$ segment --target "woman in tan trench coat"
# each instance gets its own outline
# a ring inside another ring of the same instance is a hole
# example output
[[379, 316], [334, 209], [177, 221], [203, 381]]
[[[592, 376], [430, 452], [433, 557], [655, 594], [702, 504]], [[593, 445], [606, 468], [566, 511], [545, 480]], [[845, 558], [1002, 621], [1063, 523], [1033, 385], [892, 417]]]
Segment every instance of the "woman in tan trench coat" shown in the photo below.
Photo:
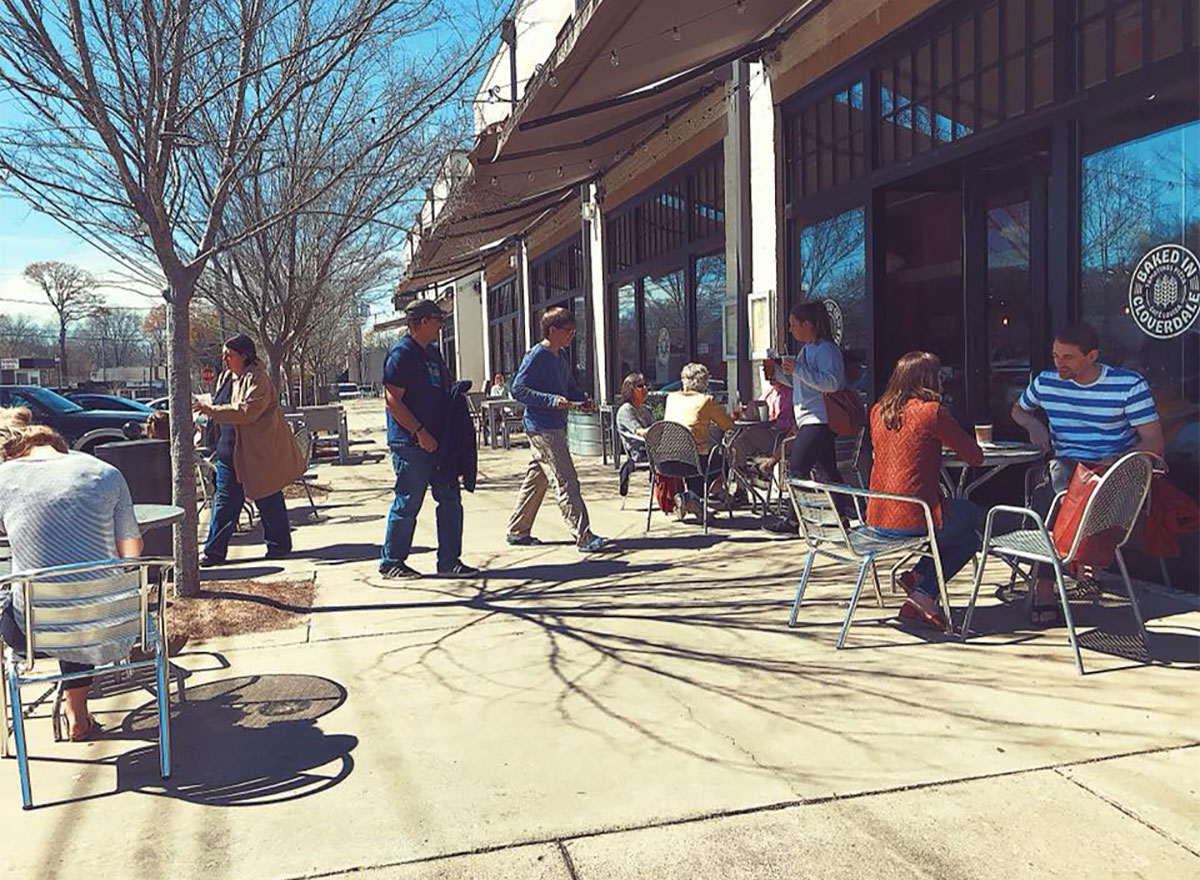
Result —
[[256, 354], [255, 346], [250, 338], [241, 333], [226, 341], [222, 356], [227, 371], [220, 375], [211, 405], [195, 403], [194, 410], [211, 418], [219, 428], [215, 457], [216, 483], [209, 530], [201, 565], [220, 565], [226, 561], [227, 548], [246, 498], [255, 501], [263, 526], [267, 560], [281, 558], [291, 552], [290, 528], [282, 489], [303, 474], [306, 464], [279, 405], [278, 392]]

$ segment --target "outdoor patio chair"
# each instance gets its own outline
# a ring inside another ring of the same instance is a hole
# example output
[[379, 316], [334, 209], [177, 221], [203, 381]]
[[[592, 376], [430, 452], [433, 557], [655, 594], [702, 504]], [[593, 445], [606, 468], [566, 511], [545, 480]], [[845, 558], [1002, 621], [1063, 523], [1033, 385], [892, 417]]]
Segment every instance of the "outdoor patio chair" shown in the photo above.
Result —
[[[632, 482], [632, 476], [639, 471], [646, 471], [652, 484], [653, 478], [653, 472], [647, 456], [643, 454], [636, 456], [630, 450], [634, 448], [645, 448], [645, 438], [630, 434], [617, 426], [616, 430], [619, 444], [623, 449], [627, 461], [626, 465], [630, 468], [630, 482]], [[625, 498], [623, 494], [621, 508], [625, 510]]]
[[507, 450], [511, 449], [512, 434], [524, 433], [525, 429], [524, 422], [524, 405], [514, 404], [510, 406], [504, 406], [500, 417], [503, 448]]
[[[971, 595], [962, 627], [962, 638], [966, 640], [988, 558], [993, 556], [1002, 560], [1028, 584], [1032, 597], [1034, 562], [1053, 568], [1055, 583], [1078, 672], [1083, 675], [1084, 668], [1065, 584], [1066, 578], [1079, 579], [1074, 564], [1085, 539], [1113, 529], [1120, 536], [1114, 554], [1143, 642], [1147, 639], [1145, 626], [1130, 580], [1122, 549], [1129, 539], [1148, 495], [1155, 467], [1155, 458], [1147, 452], [1132, 452], [1123, 456], [1103, 474], [1086, 503], [1078, 530], [1067, 553], [1059, 555], [1052, 539], [1051, 528], [1065, 491], [1055, 497], [1045, 518], [1032, 508], [998, 505], [989, 510], [986, 518], [980, 562], [977, 566]], [[1030, 519], [1036, 527], [993, 535], [994, 519], [1000, 513], [1018, 514], [1023, 523]], [[1030, 566], [1028, 572], [1018, 567], [1023, 564]]]
[[480, 446], [484, 445], [486, 432], [484, 414], [481, 405], [487, 398], [487, 393], [482, 391], [469, 391], [465, 394], [469, 414]]
[[659, 421], [648, 427], [645, 437], [645, 443], [651, 471], [647, 513], [647, 531], [649, 531], [654, 504], [654, 489], [660, 477], [670, 477], [682, 479], [703, 477], [702, 518], [704, 533], [708, 533], [709, 507], [709, 487], [713, 478], [724, 475], [724, 461], [719, 443], [715, 445], [703, 463], [694, 437], [689, 429], [675, 422]]
[[[760, 508], [764, 517], [768, 514], [772, 494], [777, 480], [781, 478], [781, 471], [778, 466], [774, 467], [770, 476], [764, 477], [759, 467], [770, 459], [765, 456], [755, 456], [748, 458], [744, 468], [737, 468], [729, 451], [737, 442], [743, 431], [751, 430], [752, 426], [740, 425], [725, 434], [723, 441], [730, 484], [738, 484], [744, 489], [751, 500], [752, 508]], [[780, 436], [776, 438], [773, 454], [780, 453], [784, 437]]]
[[[171, 776], [171, 750], [169, 704], [169, 671], [163, 578], [174, 565], [172, 558], [142, 557], [58, 566], [0, 578], [0, 587], [24, 591], [26, 650], [22, 655], [4, 645], [1, 666], [5, 677], [4, 725], [0, 742], [7, 758], [10, 726], [7, 707], [12, 706], [11, 733], [14, 739], [24, 810], [33, 806], [20, 687], [32, 684], [57, 684], [79, 678], [122, 674], [141, 669], [154, 668], [159, 728], [160, 775], [164, 778]], [[143, 654], [152, 652], [150, 659], [134, 660], [127, 658], [97, 667], [92, 671], [65, 674], [45, 667], [45, 660], [67, 652], [136, 638]], [[91, 575], [87, 580], [62, 581], [63, 576]]]
[[[894, 584], [899, 569], [914, 558], [930, 557], [933, 561], [948, 633], [953, 629], [952, 616], [939, 556], [932, 513], [927, 503], [918, 498], [879, 492], [843, 485], [827, 484], [789, 477], [787, 484], [804, 542], [808, 552], [800, 582], [789, 614], [788, 627], [795, 627], [801, 602], [817, 556], [858, 566], [857, 578], [836, 644], [837, 649], [843, 648], [869, 569], [871, 573], [878, 606], [885, 607], [876, 565], [880, 559], [896, 559], [889, 573]], [[893, 500], [919, 506], [926, 525], [926, 534], [910, 537], [885, 537], [872, 527], [864, 525], [850, 527], [838, 511], [836, 496], [846, 496], [860, 512], [859, 520], [865, 519], [865, 503], [872, 498]]]
[[291, 484], [303, 486], [309, 506], [311, 515], [314, 521], [320, 521], [320, 514], [312, 496], [311, 485], [316, 479], [316, 474], [308, 469], [311, 462], [313, 443], [312, 434], [304, 423], [300, 423], [293, 426], [294, 436], [305, 464], [305, 471]]

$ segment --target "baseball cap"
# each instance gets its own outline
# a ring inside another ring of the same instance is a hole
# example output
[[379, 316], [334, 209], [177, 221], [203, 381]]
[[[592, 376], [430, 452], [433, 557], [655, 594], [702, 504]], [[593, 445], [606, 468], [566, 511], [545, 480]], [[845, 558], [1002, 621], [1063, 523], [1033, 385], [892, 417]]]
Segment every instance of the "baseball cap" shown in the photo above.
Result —
[[407, 305], [405, 310], [407, 319], [411, 321], [416, 321], [426, 317], [436, 316], [445, 319], [448, 315], [437, 304], [435, 301], [428, 299], [416, 299]]

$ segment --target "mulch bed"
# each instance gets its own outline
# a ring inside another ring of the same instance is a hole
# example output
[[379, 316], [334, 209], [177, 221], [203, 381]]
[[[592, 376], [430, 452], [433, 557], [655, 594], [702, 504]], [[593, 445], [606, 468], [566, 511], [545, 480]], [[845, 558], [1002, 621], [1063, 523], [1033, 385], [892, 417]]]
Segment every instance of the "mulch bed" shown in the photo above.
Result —
[[316, 582], [311, 578], [279, 581], [236, 580], [203, 582], [198, 597], [173, 597], [168, 600], [168, 622], [172, 655], [185, 641], [288, 629], [305, 623], [312, 606]]
[[[304, 487], [296, 483], [287, 485], [283, 490], [285, 499], [298, 499], [307, 497]], [[315, 497], [323, 497], [329, 494], [332, 490], [330, 486], [314, 482], [310, 482], [309, 488]]]

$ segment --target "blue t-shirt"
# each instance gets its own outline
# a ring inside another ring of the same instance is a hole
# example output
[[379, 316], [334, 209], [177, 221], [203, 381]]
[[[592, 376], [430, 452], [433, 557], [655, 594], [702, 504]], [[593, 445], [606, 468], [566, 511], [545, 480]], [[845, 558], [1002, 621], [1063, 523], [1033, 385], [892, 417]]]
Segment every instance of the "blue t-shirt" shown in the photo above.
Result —
[[[384, 366], [383, 383], [404, 389], [403, 403], [434, 438], [441, 438], [444, 419], [449, 410], [448, 372], [440, 353], [432, 346], [423, 349], [407, 334], [389, 350]], [[385, 406], [388, 445], [400, 447], [416, 446], [417, 442], [413, 434], [399, 425]]]
[[567, 411], [554, 406], [558, 398], [582, 402], [586, 396], [577, 388], [568, 354], [564, 349], [555, 355], [546, 344], [537, 343], [527, 352], [512, 382], [512, 394], [514, 399], [525, 405], [524, 425], [527, 431], [565, 430], [567, 423]]
[[1055, 370], [1045, 370], [1032, 380], [1018, 401], [1021, 408], [1031, 412], [1039, 408], [1047, 413], [1052, 442], [1056, 456], [1087, 462], [1095, 462], [1127, 452], [1138, 444], [1137, 427], [1159, 419], [1146, 379], [1136, 372], [1101, 364], [1100, 376], [1093, 383], [1085, 385], [1072, 380], [1061, 379]]

